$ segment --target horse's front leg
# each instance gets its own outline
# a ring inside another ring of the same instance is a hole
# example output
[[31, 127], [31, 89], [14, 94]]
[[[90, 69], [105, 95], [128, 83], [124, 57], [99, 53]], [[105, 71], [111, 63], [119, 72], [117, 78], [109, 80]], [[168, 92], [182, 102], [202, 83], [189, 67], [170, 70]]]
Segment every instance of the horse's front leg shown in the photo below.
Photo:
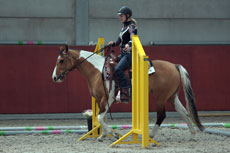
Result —
[[104, 100], [105, 100], [104, 102], [106, 103], [101, 103], [100, 108], [100, 112], [98, 116], [98, 120], [101, 125], [102, 129], [102, 133], [100, 137], [97, 138], [98, 141], [102, 142], [105, 137], [109, 134], [113, 135], [114, 137], [118, 139], [119, 137], [120, 136], [116, 133], [110, 128], [109, 127], [105, 122], [104, 120], [107, 112], [109, 108], [110, 105], [112, 104], [113, 100], [114, 99], [110, 98], [109, 97], [108, 104], [105, 98]]
[[98, 120], [101, 125], [102, 131], [101, 137], [100, 135], [97, 139], [97, 140], [101, 142], [102, 142], [104, 138], [108, 135], [108, 132], [109, 134], [111, 130], [105, 122], [104, 120], [105, 118], [106, 112], [102, 112], [104, 113], [100, 113], [98, 116]]

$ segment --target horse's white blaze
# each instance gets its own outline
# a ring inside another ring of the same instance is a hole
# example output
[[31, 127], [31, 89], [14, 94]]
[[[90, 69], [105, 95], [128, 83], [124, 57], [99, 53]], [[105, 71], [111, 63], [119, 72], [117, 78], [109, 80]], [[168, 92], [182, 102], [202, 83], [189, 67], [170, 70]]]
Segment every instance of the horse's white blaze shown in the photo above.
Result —
[[[53, 81], [55, 79], [53, 78], [57, 78], [56, 72], [57, 66], [55, 66], [52, 76]], [[56, 82], [64, 82], [62, 81], [59, 79], [60, 80], [56, 80]], [[62, 57], [59, 55], [58, 58], [59, 59]]]
[[52, 75], [53, 81], [56, 76], [57, 78], [56, 73], [56, 65], [55, 67]]
[[[104, 57], [97, 54], [91, 55], [94, 53], [92, 52], [81, 50], [80, 53], [80, 57], [78, 58], [82, 58], [81, 57], [85, 59], [88, 58], [87, 61], [89, 62], [97, 69], [98, 69], [101, 73], [104, 65], [105, 58]], [[90, 57], [88, 56], [93, 55]]]

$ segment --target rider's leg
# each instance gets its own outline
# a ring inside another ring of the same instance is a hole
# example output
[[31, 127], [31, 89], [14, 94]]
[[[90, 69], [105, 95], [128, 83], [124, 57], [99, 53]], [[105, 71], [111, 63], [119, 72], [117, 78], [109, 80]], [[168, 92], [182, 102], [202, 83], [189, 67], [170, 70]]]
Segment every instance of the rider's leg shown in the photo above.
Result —
[[129, 100], [129, 87], [130, 85], [127, 78], [126, 77], [124, 73], [124, 69], [125, 70], [130, 68], [130, 64], [129, 59], [127, 56], [123, 56], [120, 60], [117, 66], [116, 65], [114, 76], [119, 80], [121, 89], [121, 101], [126, 102], [130, 101]]

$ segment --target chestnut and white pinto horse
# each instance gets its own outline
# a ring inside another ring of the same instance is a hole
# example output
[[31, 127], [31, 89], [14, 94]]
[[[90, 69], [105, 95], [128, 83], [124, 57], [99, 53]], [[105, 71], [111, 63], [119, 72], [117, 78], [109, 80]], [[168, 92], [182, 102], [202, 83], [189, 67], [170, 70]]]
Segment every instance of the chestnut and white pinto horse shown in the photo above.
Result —
[[[157, 120], [155, 125], [150, 133], [150, 137], [153, 138], [161, 124], [166, 117], [165, 108], [166, 102], [172, 103], [176, 110], [184, 120], [187, 124], [191, 133], [191, 137], [193, 140], [196, 132], [193, 123], [202, 131], [204, 128], [199, 119], [195, 105], [195, 101], [188, 74], [184, 67], [181, 65], [176, 65], [166, 61], [157, 60], [153, 60], [152, 62], [155, 69], [155, 73], [149, 76], [149, 89], [150, 93], [153, 93], [156, 105], [157, 115]], [[68, 49], [68, 46], [60, 48], [60, 53], [57, 59], [56, 65], [54, 69], [52, 77], [54, 82], [63, 82], [63, 80], [68, 73], [74, 69], [76, 69], [86, 78], [88, 85], [89, 90], [91, 95], [95, 98], [100, 110], [98, 117], [98, 120], [102, 127], [102, 133], [98, 140], [103, 142], [103, 138], [107, 136], [107, 134], [112, 134], [115, 138], [119, 138], [118, 134], [114, 132], [108, 126], [104, 121], [105, 116], [114, 99], [115, 81], [112, 82], [112, 88], [109, 93], [109, 81], [103, 81], [102, 76], [102, 71], [105, 60], [105, 57], [98, 55], [88, 51]], [[180, 84], [182, 84], [185, 95], [186, 103], [186, 110], [179, 100], [178, 95]]]

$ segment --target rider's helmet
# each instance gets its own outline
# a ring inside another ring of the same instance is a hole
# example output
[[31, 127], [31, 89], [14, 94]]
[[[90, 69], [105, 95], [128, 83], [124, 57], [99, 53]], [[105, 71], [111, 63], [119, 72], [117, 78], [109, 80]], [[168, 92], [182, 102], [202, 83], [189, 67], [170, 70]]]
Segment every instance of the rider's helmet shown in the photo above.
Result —
[[[118, 11], [117, 14], [120, 15], [122, 14], [126, 15], [127, 18], [130, 18], [132, 15], [132, 10], [130, 8], [126, 6], [122, 6]], [[128, 15], [129, 15], [129, 16], [128, 17]]]

